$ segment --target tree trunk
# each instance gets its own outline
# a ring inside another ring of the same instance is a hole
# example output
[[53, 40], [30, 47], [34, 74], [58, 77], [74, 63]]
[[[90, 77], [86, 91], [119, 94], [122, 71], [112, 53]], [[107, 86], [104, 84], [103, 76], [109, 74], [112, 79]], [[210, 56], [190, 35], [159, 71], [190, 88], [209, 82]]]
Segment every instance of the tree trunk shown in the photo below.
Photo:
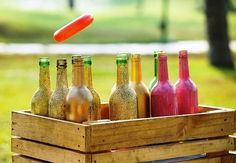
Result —
[[227, 0], [205, 0], [206, 6], [206, 14], [207, 26], [208, 40], [210, 49], [209, 54], [210, 63], [213, 65], [217, 67], [234, 68], [234, 64], [232, 59], [230, 50], [229, 45], [227, 18], [226, 3]]

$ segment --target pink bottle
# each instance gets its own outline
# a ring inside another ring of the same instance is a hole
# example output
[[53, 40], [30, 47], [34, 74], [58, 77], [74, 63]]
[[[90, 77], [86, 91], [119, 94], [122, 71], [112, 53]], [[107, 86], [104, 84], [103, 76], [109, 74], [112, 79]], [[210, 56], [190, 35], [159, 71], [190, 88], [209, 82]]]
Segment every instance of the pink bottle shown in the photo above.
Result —
[[168, 79], [168, 75], [167, 58], [166, 54], [163, 52], [158, 52], [158, 81], [154, 86], [151, 93], [151, 116], [153, 117], [160, 116], [164, 116], [173, 115], [177, 114], [177, 103], [174, 89], [172, 85], [170, 83]]
[[183, 50], [179, 52], [179, 78], [175, 85], [176, 97], [177, 97], [178, 111], [179, 114], [186, 114], [197, 113], [198, 111], [198, 101], [197, 88], [193, 81], [191, 80], [189, 75], [188, 58], [188, 52], [185, 50]]

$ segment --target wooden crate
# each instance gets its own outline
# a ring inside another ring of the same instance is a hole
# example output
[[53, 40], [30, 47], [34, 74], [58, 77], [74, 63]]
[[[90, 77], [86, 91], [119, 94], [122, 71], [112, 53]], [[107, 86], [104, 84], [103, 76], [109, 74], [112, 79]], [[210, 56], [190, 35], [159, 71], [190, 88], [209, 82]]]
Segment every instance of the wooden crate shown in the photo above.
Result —
[[[124, 163], [143, 162], [157, 160], [163, 160], [201, 154], [208, 154], [202, 158], [189, 161], [182, 161], [187, 163], [204, 162], [229, 162], [236, 162], [236, 157], [232, 154], [228, 154], [228, 150], [234, 153], [236, 143], [233, 136], [228, 136], [236, 132], [236, 112], [229, 109], [205, 106], [199, 106], [200, 113], [188, 115], [182, 115], [163, 117], [146, 118], [130, 120], [110, 121], [106, 122], [83, 124], [75, 123], [31, 114], [29, 111], [16, 111], [12, 112], [12, 152], [18, 154], [13, 156], [13, 163], [37, 163], [41, 162], [80, 163], [104, 163], [108, 162], [115, 163]], [[102, 108], [109, 107], [105, 103]], [[220, 152], [222, 155], [213, 155]]]

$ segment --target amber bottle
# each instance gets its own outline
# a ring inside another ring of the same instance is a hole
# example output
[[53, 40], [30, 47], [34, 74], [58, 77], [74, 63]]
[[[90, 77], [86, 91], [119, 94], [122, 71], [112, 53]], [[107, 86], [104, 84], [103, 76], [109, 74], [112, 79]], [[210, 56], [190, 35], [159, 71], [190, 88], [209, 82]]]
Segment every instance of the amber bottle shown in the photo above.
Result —
[[90, 56], [87, 56], [83, 58], [84, 60], [84, 72], [85, 86], [89, 89], [92, 94], [93, 98], [93, 110], [91, 112], [91, 118], [89, 119], [93, 120], [97, 120], [101, 119], [101, 103], [100, 98], [98, 94], [93, 87], [92, 74], [92, 70], [91, 65], [92, 67], [92, 61]]
[[137, 112], [138, 116], [138, 118], [143, 118], [148, 117], [150, 116], [149, 109], [150, 111], [149, 104], [149, 93], [147, 88], [143, 82], [142, 81], [142, 75], [141, 62], [141, 58], [140, 54], [133, 54], [131, 57], [131, 85], [132, 87], [135, 91], [137, 96], [138, 108]]
[[83, 122], [92, 120], [91, 119], [91, 115], [93, 108], [93, 98], [92, 94], [89, 90], [85, 85], [84, 80], [84, 66], [82, 57], [78, 55], [74, 55], [73, 57], [72, 55], [72, 85], [67, 96], [66, 101], [66, 120], [78, 122]]
[[54, 118], [61, 119], [65, 119], [66, 100], [66, 97], [68, 93], [68, 89], [67, 74], [67, 63], [66, 59], [58, 59], [57, 62], [57, 77], [56, 88], [50, 98], [49, 102], [49, 106], [48, 110], [49, 116]]

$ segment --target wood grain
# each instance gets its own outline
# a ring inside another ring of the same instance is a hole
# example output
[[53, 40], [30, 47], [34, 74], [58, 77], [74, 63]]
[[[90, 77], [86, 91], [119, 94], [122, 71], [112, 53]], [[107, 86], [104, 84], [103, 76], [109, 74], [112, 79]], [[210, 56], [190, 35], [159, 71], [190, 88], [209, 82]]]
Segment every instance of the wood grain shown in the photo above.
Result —
[[173, 143], [160, 145], [156, 145], [143, 147], [139, 147], [131, 149], [117, 150], [115, 150], [111, 152], [95, 154], [92, 155], [92, 162], [101, 163], [118, 163], [122, 162], [129, 163], [141, 162], [157, 160], [162, 160], [180, 157], [184, 157], [187, 156], [207, 153], [211, 152], [226, 151], [230, 150], [234, 148], [234, 145], [232, 139], [228, 138], [221, 138], [217, 139], [207, 140], [208, 139], [203, 140], [191, 141], [183, 143]]
[[53, 146], [36, 142], [31, 141], [19, 138], [12, 138], [12, 152], [16, 153], [33, 158], [34, 158], [46, 161], [60, 163], [64, 163], [68, 162], [73, 163], [86, 163], [91, 162], [91, 157], [89, 154], [85, 154], [75, 151], [70, 150], [63, 148]]

